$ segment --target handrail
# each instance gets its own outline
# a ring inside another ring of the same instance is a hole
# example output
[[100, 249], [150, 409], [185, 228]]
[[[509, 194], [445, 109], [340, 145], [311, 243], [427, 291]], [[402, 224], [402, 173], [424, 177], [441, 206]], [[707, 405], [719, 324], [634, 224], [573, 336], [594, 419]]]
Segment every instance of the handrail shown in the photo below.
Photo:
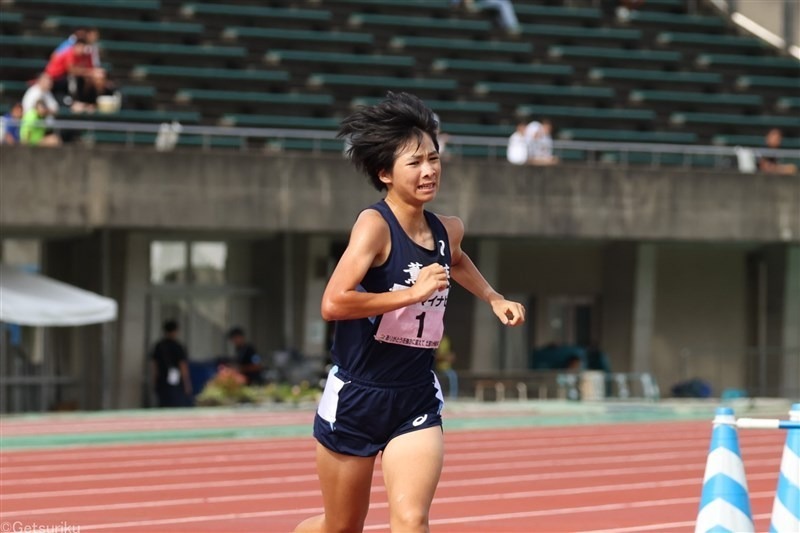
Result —
[[[591, 152], [600, 152], [611, 151], [625, 154], [629, 152], [664, 154], [727, 156], [735, 157], [742, 148], [766, 156], [800, 158], [800, 149], [778, 149], [755, 147], [721, 146], [674, 144], [595, 141], [553, 140], [554, 149], [579, 150]], [[336, 131], [312, 129], [265, 128], [249, 127], [194, 125], [180, 124], [180, 134], [195, 135], [206, 137], [272, 138], [326, 140], [337, 138]], [[46, 126], [55, 130], [80, 131], [101, 131], [131, 133], [158, 133], [163, 123], [118, 122], [58, 119], [45, 121]], [[501, 149], [489, 156], [503, 155], [508, 141], [506, 137], [457, 135], [448, 135], [448, 145], [485, 146]], [[19, 124], [19, 120], [7, 120], [7, 124]]]

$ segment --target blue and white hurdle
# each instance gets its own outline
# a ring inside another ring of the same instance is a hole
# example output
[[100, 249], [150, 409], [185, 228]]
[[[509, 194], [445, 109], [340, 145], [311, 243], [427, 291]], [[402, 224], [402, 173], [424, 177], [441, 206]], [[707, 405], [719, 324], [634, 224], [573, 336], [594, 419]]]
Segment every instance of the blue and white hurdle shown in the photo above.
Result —
[[704, 478], [701, 500], [695, 529], [696, 533], [726, 532], [751, 533], [755, 530], [751, 511], [745, 471], [739, 447], [737, 429], [787, 429], [787, 438], [782, 457], [781, 466], [772, 513], [770, 533], [800, 533], [800, 402], [791, 407], [789, 420], [744, 418], [736, 419], [732, 409], [725, 407], [718, 408], [714, 417], [711, 443]]

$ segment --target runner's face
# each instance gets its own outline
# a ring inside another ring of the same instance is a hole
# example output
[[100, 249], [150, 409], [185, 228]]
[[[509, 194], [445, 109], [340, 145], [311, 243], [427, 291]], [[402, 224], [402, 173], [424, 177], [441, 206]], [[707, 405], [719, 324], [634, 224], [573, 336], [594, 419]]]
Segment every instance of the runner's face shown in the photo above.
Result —
[[441, 173], [441, 166], [439, 154], [429, 134], [423, 134], [422, 142], [417, 142], [416, 137], [411, 137], [408, 142], [399, 149], [391, 174], [387, 174], [381, 178], [389, 187], [390, 191], [414, 201], [425, 203], [434, 199], [438, 190]]

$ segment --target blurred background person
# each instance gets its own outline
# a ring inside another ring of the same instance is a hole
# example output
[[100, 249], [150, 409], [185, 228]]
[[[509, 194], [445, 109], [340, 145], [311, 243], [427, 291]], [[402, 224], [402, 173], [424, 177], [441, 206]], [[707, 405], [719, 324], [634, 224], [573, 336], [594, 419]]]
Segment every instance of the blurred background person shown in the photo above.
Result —
[[253, 345], [249, 343], [246, 339], [244, 330], [240, 327], [233, 327], [229, 331], [227, 336], [234, 346], [236, 363], [240, 373], [244, 375], [247, 381], [247, 385], [260, 385], [264, 384], [263, 372], [265, 367], [260, 356]]
[[536, 165], [551, 165], [556, 164], [560, 161], [553, 153], [552, 124], [547, 118], [540, 121], [533, 121], [528, 124], [525, 129], [525, 135], [528, 145], [528, 163]]
[[178, 341], [179, 331], [178, 321], [172, 320], [166, 320], [162, 326], [163, 337], [154, 347], [151, 354], [153, 383], [155, 392], [158, 398], [158, 406], [164, 408], [189, 406], [192, 394], [192, 388], [188, 365], [188, 355], [183, 345]]
[[56, 133], [48, 131], [47, 120], [50, 114], [45, 102], [41, 100], [36, 103], [34, 107], [24, 114], [20, 126], [20, 143], [33, 146], [44, 146], [51, 147], [62, 145], [60, 136]]
[[[765, 156], [761, 155], [758, 160], [758, 167], [761, 172], [788, 175], [797, 173], [797, 165], [790, 163], [780, 163], [777, 158], [773, 156]], [[781, 130], [777, 128], [772, 128], [767, 134], [765, 138], [765, 144], [767, 148], [774, 149], [780, 149], [782, 141], [782, 134]]]
[[20, 123], [23, 116], [23, 108], [21, 103], [16, 102], [7, 113], [2, 116], [0, 127], [0, 144], [11, 145], [16, 145], [20, 143]]

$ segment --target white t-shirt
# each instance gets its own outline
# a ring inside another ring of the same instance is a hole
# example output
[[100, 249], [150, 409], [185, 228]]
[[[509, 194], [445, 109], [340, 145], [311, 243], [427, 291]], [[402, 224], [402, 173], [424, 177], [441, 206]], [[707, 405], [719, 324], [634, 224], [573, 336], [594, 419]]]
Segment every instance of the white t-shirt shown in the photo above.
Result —
[[50, 91], [44, 93], [38, 84], [33, 84], [28, 88], [23, 97], [22, 101], [23, 113], [27, 113], [30, 109], [34, 108], [36, 104], [39, 100], [43, 100], [49, 111], [54, 114], [58, 112], [59, 107], [58, 103], [53, 95]]
[[514, 132], [510, 137], [508, 141], [507, 152], [507, 160], [511, 163], [517, 165], [524, 165], [528, 159], [528, 146], [527, 141], [524, 135], [518, 132]]
[[541, 122], [533, 121], [526, 126], [525, 134], [528, 144], [529, 155], [534, 158], [545, 158], [552, 157], [553, 147], [553, 141], [551, 136], [543, 131]]

